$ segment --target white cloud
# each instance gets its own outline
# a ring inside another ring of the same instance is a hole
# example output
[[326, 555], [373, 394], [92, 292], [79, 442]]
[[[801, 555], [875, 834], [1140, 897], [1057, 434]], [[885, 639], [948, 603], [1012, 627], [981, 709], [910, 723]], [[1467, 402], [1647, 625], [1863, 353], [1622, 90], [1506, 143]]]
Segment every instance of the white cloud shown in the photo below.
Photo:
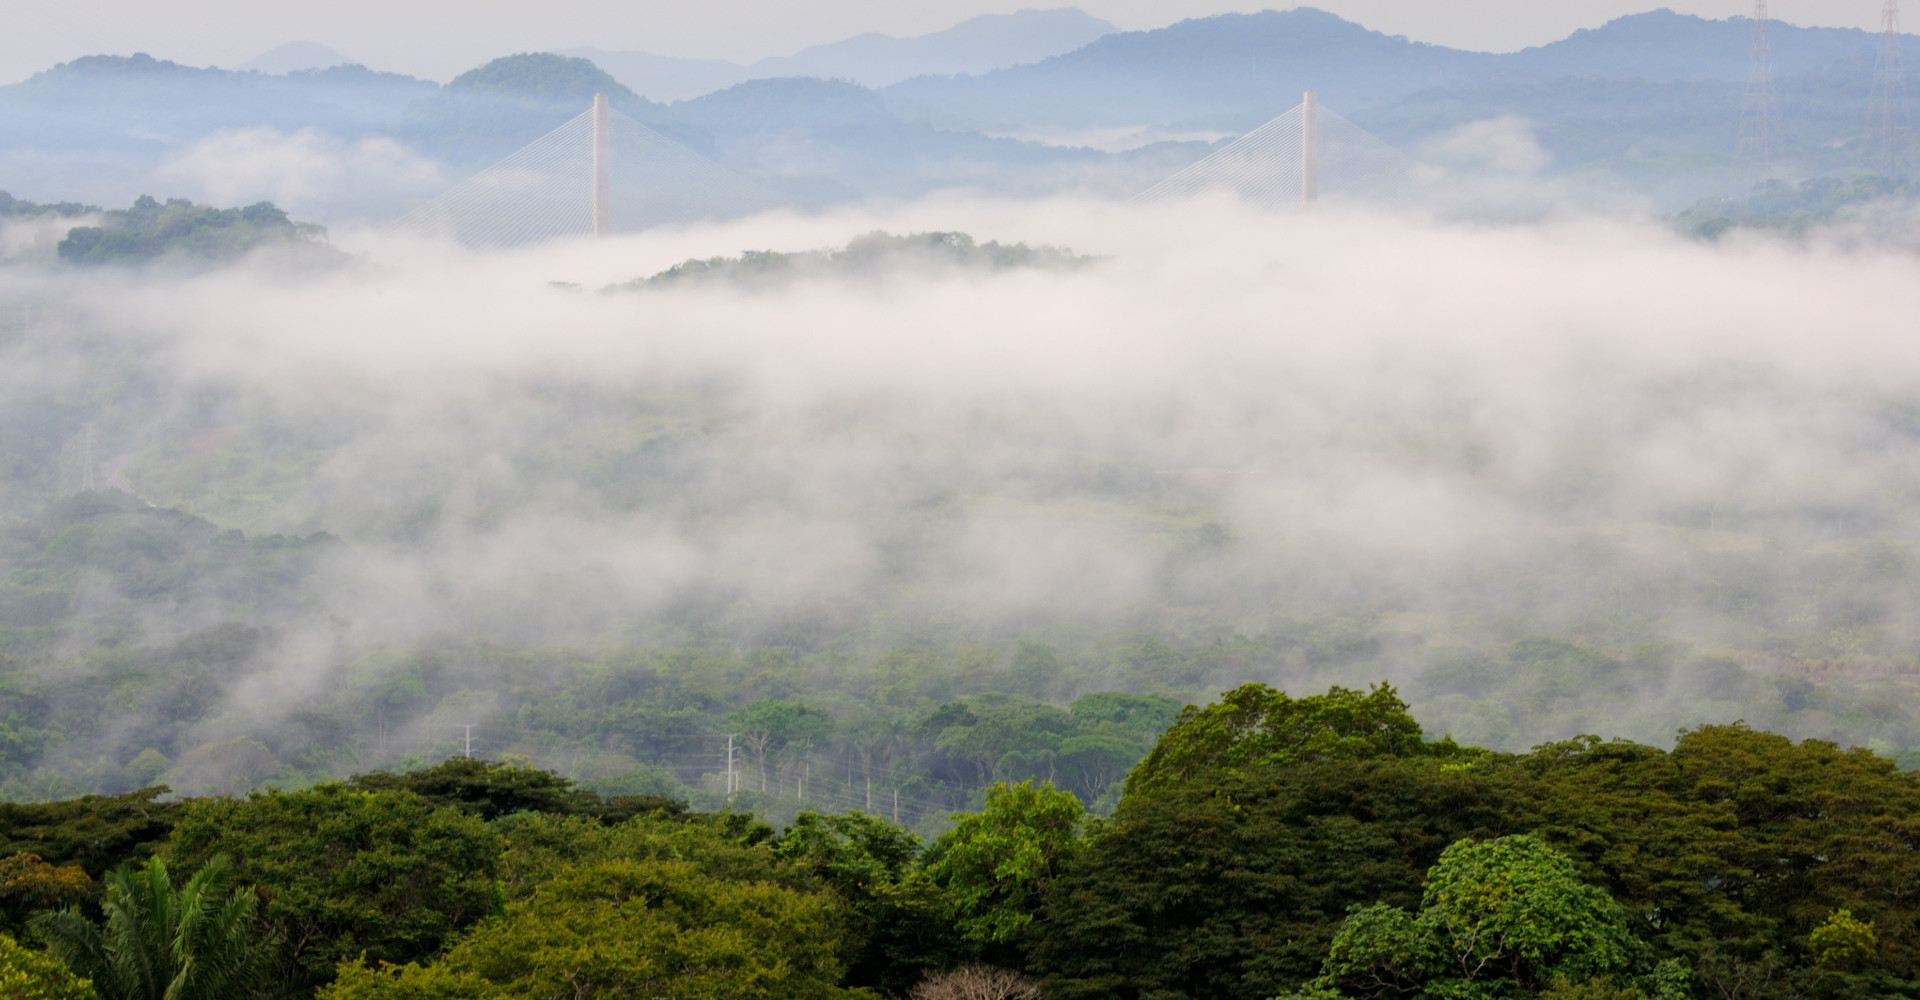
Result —
[[335, 215], [365, 203], [367, 192], [376, 191], [388, 197], [425, 196], [444, 186], [441, 166], [388, 137], [372, 136], [348, 142], [321, 129], [309, 127], [289, 134], [269, 127], [223, 132], [205, 137], [160, 168], [157, 179], [187, 197], [225, 207], [267, 200], [298, 216]]

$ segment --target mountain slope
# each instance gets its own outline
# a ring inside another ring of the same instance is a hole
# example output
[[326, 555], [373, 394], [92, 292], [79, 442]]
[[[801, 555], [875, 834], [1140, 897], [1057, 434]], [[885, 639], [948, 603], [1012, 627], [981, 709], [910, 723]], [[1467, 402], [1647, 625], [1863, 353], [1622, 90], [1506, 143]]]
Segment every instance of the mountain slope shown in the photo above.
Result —
[[[1715, 21], [1662, 9], [1618, 18], [1598, 28], [1578, 30], [1566, 39], [1499, 57], [1500, 76], [1509, 81], [1591, 76], [1617, 80], [1643, 79], [1654, 82], [1716, 80], [1745, 81], [1748, 76], [1753, 22], [1744, 16]], [[1872, 60], [1880, 44], [1878, 35], [1853, 29], [1802, 27], [1777, 21], [1770, 24], [1769, 37], [1775, 74], [1780, 78], [1822, 71], [1837, 63]], [[1910, 57], [1920, 55], [1920, 39], [1903, 38]]]
[[636, 92], [658, 101], [690, 99], [754, 79], [801, 77], [850, 80], [871, 87], [887, 85], [916, 76], [979, 73], [1029, 63], [1075, 50], [1119, 29], [1074, 7], [977, 16], [946, 30], [919, 36], [897, 37], [872, 33], [810, 47], [790, 56], [769, 57], [747, 66], [722, 60], [674, 58], [635, 51], [609, 51], [596, 48], [566, 49], [562, 54], [589, 59]]
[[92, 56], [61, 64], [16, 84], [0, 87], [0, 148], [139, 148], [196, 137], [219, 129], [270, 126], [290, 130], [314, 125], [347, 136], [395, 126], [410, 103], [438, 89], [438, 84], [397, 74], [375, 72], [356, 65], [270, 76], [258, 73], [192, 68], [138, 53], [132, 57]]
[[704, 135], [689, 128], [667, 108], [642, 98], [587, 60], [548, 53], [527, 53], [500, 58], [463, 74], [409, 108], [398, 136], [443, 158], [462, 165], [483, 164], [501, 158], [589, 109], [596, 94], [607, 95], [611, 107], [684, 143], [704, 149], [709, 145]]
[[[916, 78], [885, 89], [889, 105], [904, 116], [956, 127], [1050, 126], [1068, 128], [1156, 124], [1243, 130], [1293, 106], [1307, 88], [1317, 90], [1328, 105], [1349, 114], [1380, 108], [1420, 91], [1499, 85], [1531, 85], [1566, 79], [1742, 82], [1747, 78], [1752, 22], [1743, 18], [1714, 21], [1664, 10], [1624, 17], [1548, 45], [1508, 54], [1479, 53], [1421, 44], [1373, 31], [1318, 10], [1302, 8], [1282, 13], [1234, 14], [1184, 21], [1163, 29], [1108, 35], [1078, 51], [1031, 64], [970, 77]], [[1873, 33], [1849, 29], [1805, 28], [1775, 22], [1770, 38], [1779, 77], [1871, 70], [1878, 39]], [[1903, 38], [1906, 59], [1920, 59], [1920, 38]]]
[[1113, 24], [1072, 7], [1048, 10], [1024, 10], [1010, 14], [977, 16], [944, 31], [916, 37], [900, 38], [874, 33], [806, 49], [793, 56], [764, 59], [749, 69], [756, 76], [811, 76], [848, 79], [874, 88], [921, 75], [971, 74], [1035, 62], [1075, 50], [1118, 30]]
[[356, 64], [356, 61], [327, 46], [311, 41], [292, 41], [276, 47], [240, 65], [237, 69], [272, 74], [283, 74], [305, 70], [325, 69], [336, 66]]
[[1040, 193], [1046, 186], [1033, 187], [1047, 170], [1102, 162], [1104, 155], [938, 129], [926, 123], [905, 121], [890, 111], [877, 93], [846, 81], [794, 78], [752, 81], [673, 106], [672, 111], [692, 127], [713, 138], [715, 155], [722, 163], [747, 172], [803, 203], [819, 204], [854, 196], [912, 196], [940, 187], [975, 187], [1000, 193]]
[[1183, 21], [1164, 29], [1108, 35], [1077, 51], [1034, 64], [971, 77], [919, 77], [886, 89], [889, 105], [905, 115], [953, 125], [970, 124], [1000, 128], [1023, 125], [1091, 127], [1143, 123], [1177, 123], [1234, 128], [1248, 127], [1294, 105], [1304, 90], [1317, 88], [1331, 105], [1349, 107], [1375, 104], [1418, 89], [1477, 79], [1489, 73], [1497, 57], [1414, 42], [1376, 32], [1322, 11], [1304, 8], [1289, 11], [1223, 15]]

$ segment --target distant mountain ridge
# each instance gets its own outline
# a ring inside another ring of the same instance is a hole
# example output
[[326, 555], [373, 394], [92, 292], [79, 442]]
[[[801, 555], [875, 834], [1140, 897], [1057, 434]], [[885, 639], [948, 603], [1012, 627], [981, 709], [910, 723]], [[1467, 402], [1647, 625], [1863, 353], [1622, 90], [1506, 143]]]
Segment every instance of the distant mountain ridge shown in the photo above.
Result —
[[238, 66], [240, 70], [276, 74], [284, 74], [300, 71], [326, 69], [336, 66], [358, 64], [354, 60], [329, 47], [310, 41], [292, 41], [276, 47]]
[[[925, 76], [884, 88], [889, 105], [905, 116], [956, 127], [1168, 125], [1245, 129], [1294, 104], [1304, 90], [1316, 89], [1331, 106], [1363, 112], [1430, 89], [1532, 84], [1567, 78], [1670, 81], [1745, 81], [1753, 23], [1745, 18], [1714, 21], [1664, 10], [1622, 17], [1545, 46], [1504, 54], [1481, 53], [1421, 43], [1375, 31], [1315, 8], [1188, 19], [1164, 28], [1107, 35], [1076, 51], [1033, 63], [974, 76]], [[1771, 36], [1777, 76], [1821, 72], [1847, 62], [1871, 64], [1879, 36], [1854, 29], [1806, 28], [1775, 22]], [[1920, 59], [1920, 38], [1903, 38], [1908, 59]]]
[[224, 128], [269, 126], [292, 130], [314, 125], [347, 136], [389, 128], [415, 100], [440, 89], [436, 83], [350, 65], [278, 75], [184, 66], [139, 52], [132, 56], [90, 56], [63, 63], [16, 84], [0, 87], [0, 147], [35, 148], [95, 147], [127, 149], [181, 141]]
[[[346, 139], [389, 136], [461, 171], [496, 160], [582, 111], [594, 93], [606, 93], [620, 111], [806, 204], [869, 196], [910, 197], [939, 187], [969, 187], [1005, 196], [1079, 191], [1127, 194], [1206, 153], [1208, 139], [1238, 134], [1296, 105], [1303, 90], [1318, 90], [1327, 106], [1410, 152], [1468, 123], [1509, 120], [1552, 171], [1609, 172], [1619, 185], [1687, 204], [1728, 173], [1753, 22], [1740, 18], [1716, 21], [1664, 11], [1627, 16], [1540, 47], [1497, 55], [1409, 41], [1309, 8], [1191, 19], [1152, 31], [1112, 32], [1076, 11], [1059, 23], [1101, 33], [1086, 45], [1033, 62], [983, 72], [919, 76], [879, 89], [802, 74], [729, 85], [670, 105], [647, 98], [603, 64], [552, 53], [523, 53], [480, 66], [446, 85], [349, 65], [277, 75], [186, 67], [143, 55], [86, 57], [0, 88], [0, 186], [45, 200], [115, 201], [117, 179], [156, 169], [206, 135], [268, 126], [288, 133], [312, 126]], [[1774, 24], [1772, 36], [1787, 160], [1809, 173], [1856, 168], [1878, 38], [1871, 32]], [[973, 37], [1034, 22], [977, 18], [942, 35]], [[862, 37], [816, 50], [819, 58], [855, 59], [873, 39]], [[1903, 38], [1907, 59], [1920, 66], [1920, 39]], [[1084, 142], [1125, 154], [1071, 147]]]
[[900, 37], [870, 33], [807, 48], [791, 56], [770, 57], [746, 66], [721, 60], [680, 59], [640, 52], [579, 48], [563, 50], [562, 54], [589, 58], [632, 89], [654, 100], [689, 99], [755, 79], [806, 77], [849, 80], [872, 88], [922, 75], [976, 73], [1033, 62], [1077, 49], [1119, 28], [1073, 7], [977, 16], [945, 30], [918, 36]]
[[434, 154], [463, 165], [483, 165], [508, 154], [584, 111], [597, 95], [606, 95], [611, 107], [690, 146], [706, 151], [711, 141], [664, 106], [642, 98], [588, 60], [549, 53], [524, 53], [497, 59], [462, 74], [409, 107], [396, 135]]
[[1416, 90], [1474, 80], [1488, 73], [1498, 57], [1417, 42], [1377, 32], [1315, 8], [1189, 19], [1158, 30], [1109, 34], [1078, 50], [1035, 63], [976, 76], [918, 77], [885, 89], [890, 105], [904, 115], [957, 127], [1039, 125], [1080, 126], [1169, 123], [1239, 127], [1259, 122], [1297, 103], [1302, 90], [1319, 89], [1330, 100], [1350, 107], [1378, 103]]

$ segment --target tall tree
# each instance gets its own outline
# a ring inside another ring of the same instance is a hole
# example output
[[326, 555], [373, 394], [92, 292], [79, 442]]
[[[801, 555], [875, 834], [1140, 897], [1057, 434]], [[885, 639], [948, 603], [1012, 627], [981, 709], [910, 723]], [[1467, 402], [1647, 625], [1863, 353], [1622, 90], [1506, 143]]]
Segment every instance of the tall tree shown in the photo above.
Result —
[[958, 927], [963, 937], [990, 951], [1017, 946], [1039, 910], [1045, 889], [1080, 846], [1078, 836], [1084, 810], [1077, 798], [1048, 784], [1029, 781], [1014, 785], [999, 784], [988, 790], [983, 810], [958, 816], [955, 827], [936, 841], [927, 862], [927, 874], [947, 891], [957, 909]]
[[1562, 983], [1627, 987], [1668, 1000], [1684, 1000], [1687, 994], [1684, 970], [1672, 965], [1651, 976], [1646, 946], [1631, 934], [1624, 909], [1601, 889], [1582, 881], [1572, 861], [1535, 836], [1516, 835], [1483, 842], [1464, 840], [1450, 846], [1427, 874], [1419, 912], [1377, 903], [1349, 914], [1334, 937], [1320, 979], [1295, 998], [1416, 996], [1430, 998], [1533, 996]]
[[964, 950], [954, 931], [954, 917], [948, 897], [916, 865], [921, 852], [919, 837], [878, 817], [855, 812], [832, 817], [803, 811], [775, 842], [774, 854], [830, 886], [848, 905], [847, 985], [878, 989], [892, 996], [904, 995], [929, 969], [949, 967], [961, 959]]
[[492, 912], [501, 838], [476, 817], [405, 791], [356, 791], [333, 783], [299, 791], [257, 793], [248, 797], [195, 800], [176, 828], [165, 855], [177, 863], [193, 864], [229, 853], [238, 875], [256, 888], [262, 901], [261, 916], [281, 940], [278, 975], [291, 990], [309, 989], [330, 977], [338, 961], [364, 954], [370, 959], [403, 962], [434, 953], [459, 931]]
[[1129, 794], [1231, 772], [1324, 759], [1354, 759], [1388, 756], [1453, 756], [1463, 751], [1449, 740], [1429, 743], [1392, 686], [1383, 683], [1364, 693], [1335, 686], [1325, 694], [1296, 698], [1257, 682], [1223, 694], [1219, 702], [1204, 707], [1188, 706], [1126, 781]]
[[260, 983], [267, 951], [255, 921], [255, 897], [248, 891], [234, 889], [231, 866], [222, 858], [214, 858], [176, 891], [164, 861], [155, 857], [139, 868], [122, 865], [107, 875], [102, 924], [93, 923], [76, 908], [40, 915], [34, 924], [49, 941], [50, 950], [78, 974], [90, 980], [101, 1000], [239, 1000], [250, 996]]
[[671, 997], [680, 1000], [851, 1000], [859, 995], [839, 988], [840, 921], [837, 900], [825, 893], [808, 893], [764, 882], [734, 882], [714, 879], [687, 862], [613, 860], [564, 868], [526, 900], [509, 905], [503, 919], [484, 922], [434, 964], [370, 968], [353, 962], [343, 963], [338, 980], [321, 991], [321, 1000], [502, 1000], [531, 997]]

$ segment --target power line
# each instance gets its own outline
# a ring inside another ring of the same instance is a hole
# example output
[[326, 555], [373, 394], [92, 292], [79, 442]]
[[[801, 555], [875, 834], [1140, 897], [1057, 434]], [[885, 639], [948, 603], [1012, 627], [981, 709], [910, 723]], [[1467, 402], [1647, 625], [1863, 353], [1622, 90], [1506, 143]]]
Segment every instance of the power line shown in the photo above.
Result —
[[1891, 176], [1909, 167], [1912, 138], [1912, 127], [1906, 93], [1900, 49], [1901, 41], [1898, 0], [1884, 0], [1882, 23], [1883, 42], [1874, 78], [1866, 140], [1868, 154], [1881, 169]]
[[1751, 162], [1756, 164], [1763, 179], [1770, 176], [1783, 144], [1779, 129], [1770, 42], [1770, 17], [1767, 0], [1756, 0], [1751, 36], [1749, 77], [1742, 104], [1739, 128], [1736, 138], [1734, 157], [1736, 162]]
[[596, 100], [594, 106], [391, 223], [386, 229], [422, 231], [472, 245], [515, 246], [569, 236], [600, 236], [612, 232], [633, 232], [661, 225], [737, 217], [782, 206], [786, 199]]
[[1224, 147], [1136, 195], [1130, 203], [1146, 204], [1225, 191], [1260, 207], [1275, 208], [1313, 202], [1325, 191], [1355, 193], [1384, 181], [1408, 176], [1417, 165], [1410, 157], [1319, 103], [1316, 94], [1309, 93], [1300, 105], [1272, 119]]

